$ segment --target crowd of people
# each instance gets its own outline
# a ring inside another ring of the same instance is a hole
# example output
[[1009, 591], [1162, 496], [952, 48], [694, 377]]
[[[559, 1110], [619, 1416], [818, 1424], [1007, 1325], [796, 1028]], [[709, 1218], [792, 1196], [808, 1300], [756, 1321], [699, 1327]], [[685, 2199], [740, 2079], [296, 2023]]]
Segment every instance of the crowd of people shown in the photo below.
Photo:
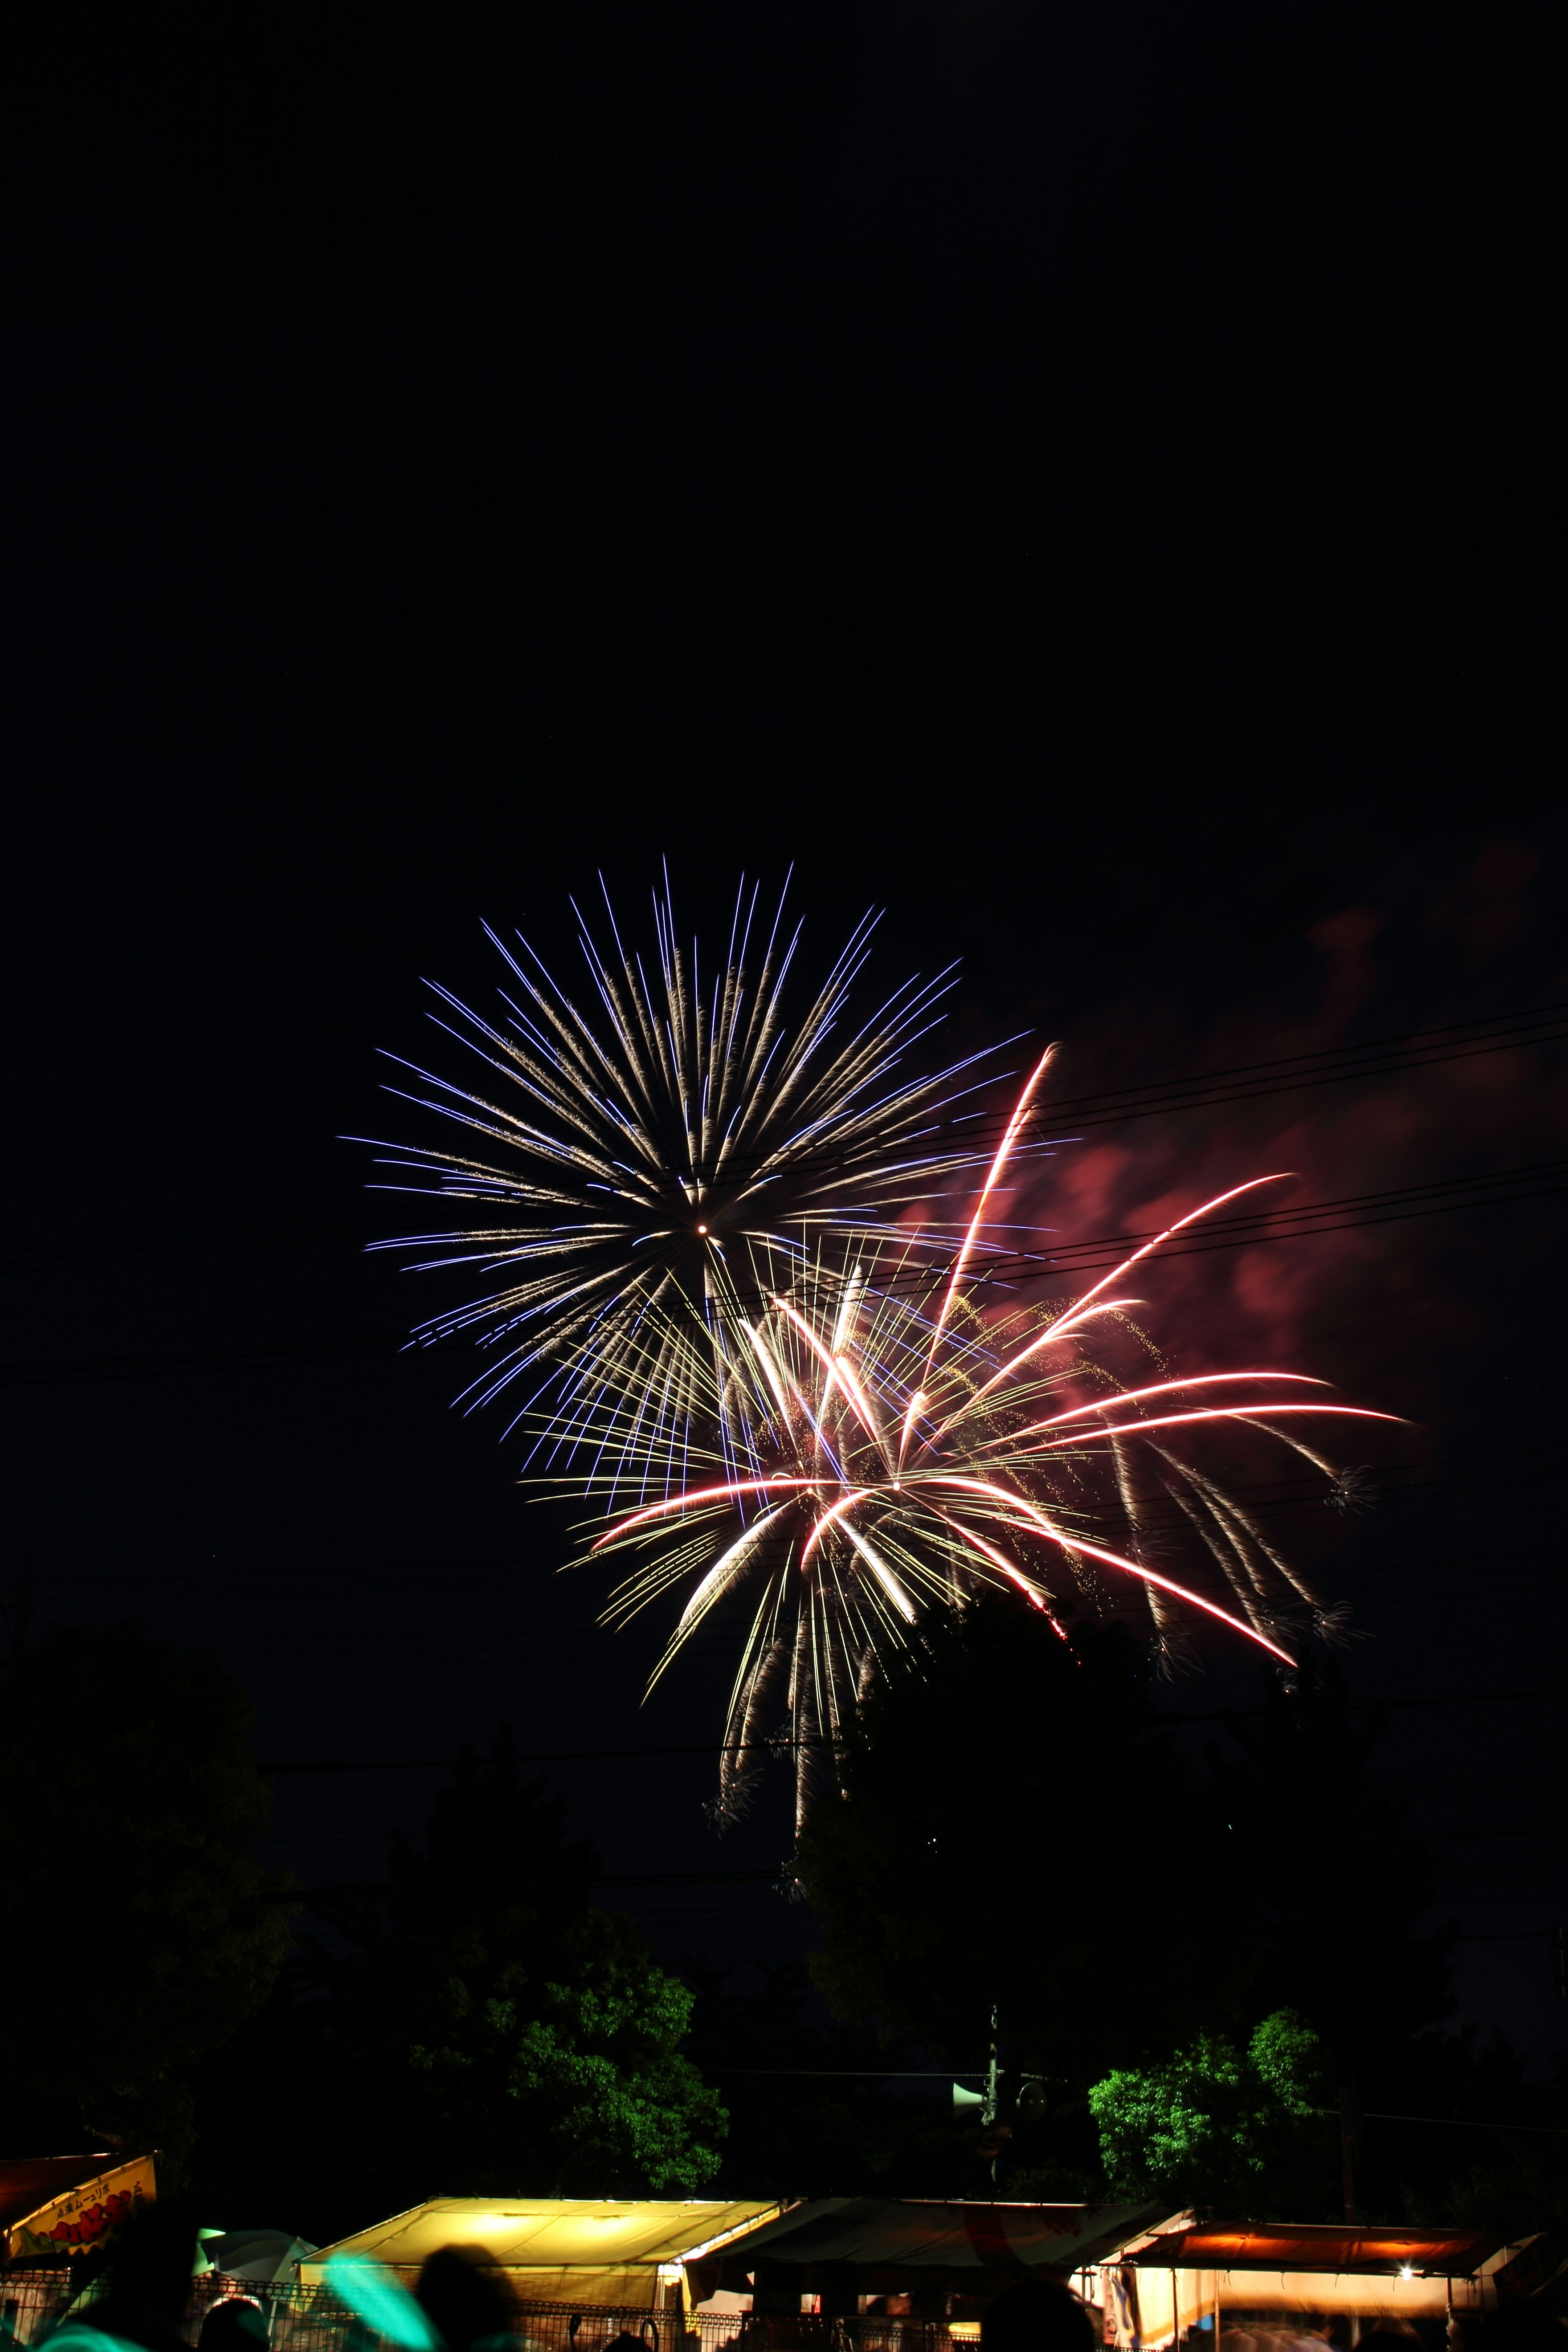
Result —
[[[126, 2226], [107, 2272], [104, 2291], [89, 2303], [79, 2304], [47, 2336], [47, 2352], [193, 2352], [189, 2326], [199, 2236], [193, 2215], [176, 2204], [161, 2200], [142, 2208]], [[521, 2311], [503, 2276], [465, 2247], [447, 2246], [427, 2257], [410, 2296], [394, 2284], [376, 2288], [385, 2305], [344, 2319], [353, 2352], [373, 2352], [379, 2342], [394, 2352], [519, 2352]], [[1100, 2352], [1100, 2332], [1089, 2308], [1064, 2284], [1050, 2277], [1022, 2279], [994, 2298], [982, 2318], [980, 2352]], [[1305, 2315], [1292, 2323], [1224, 2326], [1215, 2352], [1438, 2352], [1426, 2335], [1409, 2320], [1315, 2320]], [[1568, 2352], [1568, 2327], [1542, 2307], [1523, 2305], [1484, 2315], [1457, 2315], [1448, 2322], [1446, 2352]], [[262, 2305], [242, 2294], [226, 2294], [210, 2303], [200, 2323], [195, 2352], [267, 2352], [269, 2333]], [[603, 2352], [649, 2352], [641, 2336], [623, 2331]]]
[[[189, 2320], [199, 2238], [194, 2216], [176, 2204], [162, 2200], [143, 2207], [127, 2225], [107, 2270], [105, 2290], [91, 2302], [76, 2306], [47, 2336], [48, 2352], [192, 2352]], [[461, 2248], [437, 2250], [423, 2265], [412, 2300], [397, 2295], [393, 2325], [402, 2321], [405, 2337], [396, 2352], [517, 2352], [516, 2305], [503, 2280]], [[267, 2352], [269, 2330], [260, 2304], [241, 2294], [225, 2294], [210, 2304], [200, 2323], [195, 2352]], [[366, 2352], [382, 2330], [362, 2325], [353, 2329], [358, 2352]]]

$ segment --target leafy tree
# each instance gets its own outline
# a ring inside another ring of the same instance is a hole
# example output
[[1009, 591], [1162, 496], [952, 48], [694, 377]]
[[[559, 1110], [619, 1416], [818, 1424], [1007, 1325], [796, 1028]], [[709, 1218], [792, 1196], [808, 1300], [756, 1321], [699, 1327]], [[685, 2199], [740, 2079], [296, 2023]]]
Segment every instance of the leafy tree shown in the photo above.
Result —
[[1260, 2021], [1244, 2051], [1222, 2034], [1205, 2034], [1152, 2068], [1114, 2070], [1088, 2091], [1089, 2105], [1099, 2130], [1102, 2159], [1113, 2194], [1133, 2200], [1166, 2194], [1184, 2202], [1216, 2203], [1245, 2215], [1266, 2207], [1269, 2212], [1316, 2210], [1332, 2192], [1334, 2140], [1320, 2112], [1325, 2098], [1321, 2042], [1294, 2012], [1282, 2011]]
[[165, 2181], [177, 2179], [192, 2142], [190, 2070], [261, 2006], [275, 1977], [288, 1935], [279, 1886], [260, 1870], [254, 1849], [268, 1820], [268, 1792], [249, 1744], [251, 1709], [239, 1685], [211, 1659], [155, 1645], [138, 1623], [50, 1630], [35, 1647], [13, 1649], [0, 1707], [0, 2001], [10, 2022], [3, 2124], [12, 2145], [69, 2146], [89, 2139], [163, 2150]]
[[[813, 1806], [797, 1847], [797, 1869], [828, 1933], [813, 1972], [841, 2012], [910, 2032], [954, 2062], [973, 2066], [986, 2050], [994, 2006], [1013, 2063], [1084, 2089], [1110, 2066], [1157, 2057], [1197, 2030], [1224, 2025], [1245, 1940], [1232, 1936], [1216, 1950], [1207, 1899], [1224, 1832], [1210, 1818], [1201, 1781], [1170, 1738], [1152, 1724], [1144, 1659], [1124, 1629], [1084, 1624], [1065, 1643], [1044, 1618], [1000, 1597], [931, 1619], [906, 1660], [871, 1687], [843, 1742], [839, 1789]], [[1157, 1889], [1159, 1965], [1140, 1926], [1148, 1889]]]
[[[435, 1801], [423, 1840], [395, 1848], [389, 1878], [321, 1906], [322, 1929], [303, 1943], [280, 1992], [228, 2064], [212, 2071], [203, 2107], [203, 2189], [230, 2210], [275, 2202], [287, 2184], [289, 2225], [323, 2237], [435, 2194], [606, 2193], [700, 2189], [716, 2168], [725, 2111], [680, 2048], [693, 2002], [686, 1986], [657, 1965], [630, 1921], [588, 1904], [595, 1860], [591, 1845], [565, 1837], [563, 1802], [520, 1779], [511, 1746], [503, 1737], [487, 1759], [466, 1755]], [[258, 2118], [253, 2085], [279, 2063], [311, 2088], [308, 2134], [298, 2113]]]
[[717, 2098], [679, 2048], [689, 2021], [693, 1996], [679, 1979], [657, 1967], [629, 1919], [589, 1909], [570, 1919], [545, 1943], [519, 1920], [468, 1924], [443, 1942], [425, 1987], [429, 2013], [407, 2021], [425, 2036], [407, 2044], [416, 2113], [431, 2128], [431, 2142], [479, 2193], [504, 2193], [517, 2186], [520, 2164], [545, 2168], [565, 2193], [596, 2193], [634, 2183], [657, 2190], [700, 2188], [714, 2168], [725, 2118]]

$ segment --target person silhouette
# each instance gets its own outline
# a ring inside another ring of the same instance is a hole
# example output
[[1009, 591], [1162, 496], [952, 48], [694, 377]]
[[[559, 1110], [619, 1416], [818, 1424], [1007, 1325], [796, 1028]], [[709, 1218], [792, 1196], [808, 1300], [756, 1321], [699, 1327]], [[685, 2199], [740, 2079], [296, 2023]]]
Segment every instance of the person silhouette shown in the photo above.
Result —
[[142, 2352], [191, 2352], [184, 2330], [198, 2241], [195, 2216], [178, 2203], [162, 2200], [143, 2204], [127, 2222], [108, 2265], [108, 2286], [103, 2297], [70, 2316], [49, 2340], [63, 2352], [102, 2352], [101, 2337], [142, 2347]]
[[985, 2309], [981, 2322], [981, 2352], [1097, 2352], [1095, 2331], [1085, 2305], [1066, 2285], [1052, 2278], [1024, 2279], [1003, 2290]]
[[259, 2304], [247, 2297], [225, 2295], [213, 2305], [204, 2319], [198, 2340], [198, 2352], [263, 2352], [268, 2341], [265, 2316]]
[[449, 2352], [510, 2352], [514, 2343], [515, 2304], [508, 2284], [468, 2248], [450, 2244], [433, 2252], [423, 2264], [416, 2287], [416, 2297]]

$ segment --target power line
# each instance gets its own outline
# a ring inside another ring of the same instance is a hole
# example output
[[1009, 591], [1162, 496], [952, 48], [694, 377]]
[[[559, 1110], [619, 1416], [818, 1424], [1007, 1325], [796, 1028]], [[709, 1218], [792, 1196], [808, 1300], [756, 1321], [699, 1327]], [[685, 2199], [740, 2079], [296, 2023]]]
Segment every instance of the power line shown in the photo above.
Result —
[[[314, 1587], [331, 1575], [374, 1577], [384, 1583], [402, 1577], [424, 1584], [434, 1572], [451, 1579], [455, 1571], [468, 1569], [495, 1571], [493, 1577], [463, 1580], [469, 1582], [492, 1581], [506, 1588], [518, 1583], [556, 1583], [564, 1575], [560, 1550], [516, 1551], [503, 1551], [397, 1559], [313, 1562], [295, 1569], [261, 1563], [245, 1571], [271, 1590], [289, 1578], [307, 1579]], [[1357, 1570], [1358, 1578], [1415, 1573], [1429, 1568], [1479, 1568], [1500, 1559], [1525, 1559], [1565, 1551], [1559, 1542], [1523, 1549], [1513, 1545], [1491, 1553], [1451, 1552]], [[1538, 1444], [1489, 1449], [1479, 1454], [1394, 1466], [1380, 1472], [1383, 1480], [1456, 1470], [1475, 1471], [1481, 1465], [1544, 1454], [1554, 1463], [1562, 1451], [1556, 1441], [1541, 1441]], [[1310, 1474], [1257, 1481], [1233, 1482], [1226, 1490], [1234, 1496], [1258, 1496], [1300, 1486], [1311, 1490], [1306, 1499], [1321, 1508], [1322, 1480]], [[137, 1585], [212, 1587], [211, 1568], [138, 1570]], [[119, 1568], [100, 1571], [72, 1568], [69, 1571], [70, 1590], [102, 1582], [122, 1591], [126, 1572]], [[223, 1591], [237, 1590], [230, 1569], [225, 1568]], [[1280, 1507], [1296, 1507], [1299, 1497], [1280, 1496]], [[1250, 1508], [1267, 1511], [1269, 1502], [1253, 1500]], [[1398, 1498], [1380, 1487], [1377, 1502]]]
[[[1568, 1004], [1557, 1003], [1300, 1055], [1076, 1097], [1047, 1097], [1031, 1112], [1026, 1129], [1057, 1124], [1068, 1113], [1076, 1127], [1110, 1123], [1263, 1097], [1559, 1041], [1568, 1035]], [[363, 1210], [246, 1221], [231, 1224], [17, 1245], [0, 1253], [0, 1268], [12, 1272], [91, 1267], [268, 1248], [313, 1246], [382, 1235], [385, 1215]], [[982, 1148], [1002, 1137], [1010, 1114], [997, 1111], [940, 1121], [910, 1139], [925, 1144], [939, 1134]], [[816, 1154], [795, 1164], [802, 1173], [843, 1164], [845, 1152]], [[734, 1161], [735, 1173], [748, 1172], [745, 1162]]]
[[[795, 2079], [948, 2080], [966, 2075], [979, 2078], [987, 2073], [985, 2066], [921, 2070], [763, 2068], [744, 2067], [706, 2063], [702, 2071], [714, 2076]], [[1493, 2123], [1458, 2117], [1424, 2117], [1364, 2109], [1363, 2120], [1387, 2121], [1500, 2131], [1522, 2131], [1568, 2137], [1568, 2127]], [[1311, 2109], [1315, 2115], [1340, 2116], [1341, 2109]]]
[[[1568, 2127], [1489, 2122], [1454, 2116], [1443, 2117], [1426, 2117], [1363, 2110], [1363, 2120], [1384, 2120], [1425, 2126], [1517, 2132], [1568, 2137]], [[1324, 2109], [1312, 2110], [1317, 2115], [1341, 2116], [1341, 2109]]]
[[[1193, 1229], [1193, 1236], [1160, 1253], [1163, 1258], [1205, 1254], [1262, 1241], [1280, 1241], [1447, 1213], [1471, 1206], [1498, 1205], [1552, 1195], [1568, 1187], [1568, 1160], [1559, 1160], [1521, 1169], [1305, 1204], [1289, 1204], [1209, 1222]], [[976, 1275], [976, 1280], [1006, 1281], [1025, 1278], [1029, 1274], [1077, 1274], [1115, 1264], [1127, 1251], [1157, 1237], [1159, 1227], [1054, 1248], [990, 1256]], [[1497, 1188], [1511, 1184], [1517, 1189], [1504, 1192]]]
[[[1075, 1114], [1071, 1123], [1079, 1129], [1186, 1109], [1213, 1108], [1365, 1077], [1384, 1076], [1559, 1040], [1568, 1034], [1558, 1013], [1546, 1012], [1522, 1022], [1518, 1033], [1488, 1039], [1450, 1037], [1424, 1048], [1415, 1038], [1349, 1051], [1338, 1065], [1271, 1078], [1265, 1074], [1284, 1066], [1258, 1066], [1258, 1076], [1229, 1082], [1218, 1074], [1212, 1079], [1175, 1082], [1162, 1095], [1152, 1087], [1142, 1091], [1142, 1099], [1131, 1099], [1137, 1090], [1127, 1090], [1124, 1107], [1101, 1108], [1087, 1097], [1086, 1115]], [[1074, 1109], [1070, 1100], [1048, 1097], [1040, 1105], [1039, 1120]]]
[[1538, 1928], [1520, 1931], [1491, 1931], [1458, 1935], [1451, 1939], [1457, 1943], [1551, 1940], [1557, 1931], [1553, 1928]]
[[[1474, 1177], [1267, 1211], [1215, 1223], [1210, 1238], [1184, 1240], [1162, 1254], [1169, 1258], [1290, 1240], [1551, 1196], [1568, 1189], [1568, 1160]], [[415, 1345], [405, 1332], [378, 1332], [203, 1348], [145, 1350], [116, 1356], [22, 1360], [0, 1365], [0, 1387], [39, 1386], [231, 1371], [303, 1369], [418, 1354], [471, 1354], [469, 1344], [447, 1339]], [[1152, 1229], [1068, 1244], [1048, 1252], [1016, 1252], [993, 1257], [973, 1274], [974, 1282], [1010, 1287], [1026, 1280], [1081, 1274], [1114, 1265], [1120, 1256], [1154, 1236]], [[936, 1277], [924, 1268], [916, 1275], [893, 1276], [879, 1286], [889, 1294], [929, 1286]]]
[[[1568, 1685], [1505, 1691], [1455, 1692], [1347, 1701], [1347, 1706], [1354, 1711], [1388, 1711], [1452, 1705], [1519, 1703], [1568, 1697]], [[1164, 1725], [1267, 1719], [1270, 1709], [1232, 1710], [1160, 1717], [1154, 1719]]]
[[[1568, 1685], [1556, 1685], [1498, 1691], [1458, 1692], [1347, 1701], [1347, 1706], [1355, 1712], [1392, 1710], [1451, 1705], [1521, 1703], [1568, 1697]], [[520, 1753], [514, 1760], [520, 1764], [534, 1765], [587, 1760], [648, 1760], [742, 1753], [742, 1743], [703, 1743], [669, 1747], [616, 1748]], [[336, 1759], [263, 1762], [258, 1769], [271, 1776], [333, 1774], [351, 1771], [455, 1769], [460, 1759], [423, 1757], [408, 1759]], [[1196, 1714], [1155, 1716], [1149, 1720], [1156, 1727], [1267, 1719], [1271, 1710], [1261, 1708], [1233, 1708]], [[760, 1743], [772, 1752], [807, 1747], [833, 1747], [831, 1739], [808, 1737]]]
[[[1329, 1047], [1248, 1065], [1232, 1066], [1176, 1080], [1146, 1082], [1142, 1085], [1079, 1097], [1048, 1097], [1052, 1108], [1100, 1108], [1116, 1101], [1131, 1101], [1255, 1077], [1266, 1078], [1289, 1069], [1305, 1071], [1316, 1066], [1341, 1064], [1354, 1058], [1403, 1051], [1439, 1051], [1447, 1046], [1478, 1042], [1481, 1033], [1491, 1031], [1506, 1037], [1511, 1031], [1558, 1025], [1568, 1013], [1568, 1001], [1542, 1005], [1412, 1033], [1400, 1033], [1355, 1045]], [[1474, 1032], [1476, 1038], [1460, 1034]]]
[[1568, 1834], [1568, 1824], [1529, 1824], [1515, 1826], [1502, 1826], [1493, 1823], [1482, 1828], [1450, 1831], [1430, 1831], [1415, 1832], [1426, 1843], [1447, 1843], [1522, 1837], [1552, 1837]]

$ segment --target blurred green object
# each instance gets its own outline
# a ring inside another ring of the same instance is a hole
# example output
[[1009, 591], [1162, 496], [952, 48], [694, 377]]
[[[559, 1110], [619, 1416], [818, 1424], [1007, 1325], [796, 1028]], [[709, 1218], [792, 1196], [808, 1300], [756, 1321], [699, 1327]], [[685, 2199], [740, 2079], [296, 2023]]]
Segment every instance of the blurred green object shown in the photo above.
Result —
[[335, 2252], [325, 2264], [324, 2280], [333, 2294], [361, 2320], [404, 2352], [438, 2352], [439, 2341], [420, 2305], [390, 2272], [366, 2256]]

